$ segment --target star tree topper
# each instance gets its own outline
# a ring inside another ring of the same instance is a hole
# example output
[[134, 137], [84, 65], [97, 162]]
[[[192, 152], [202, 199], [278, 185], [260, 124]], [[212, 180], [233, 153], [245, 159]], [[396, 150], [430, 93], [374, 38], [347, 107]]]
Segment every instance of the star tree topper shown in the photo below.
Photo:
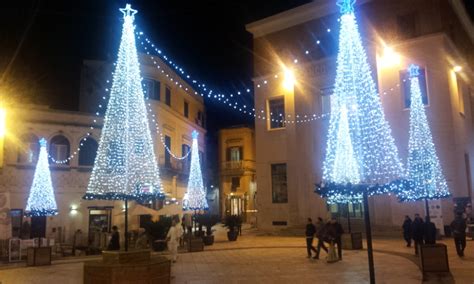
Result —
[[137, 10], [131, 8], [131, 4], [126, 4], [126, 6], [127, 7], [118, 9], [123, 13], [124, 17], [124, 18], [129, 17], [134, 17], [134, 16], [137, 12]]
[[339, 0], [335, 3], [340, 7], [340, 12], [343, 14], [349, 14], [354, 12], [354, 7], [356, 0]]

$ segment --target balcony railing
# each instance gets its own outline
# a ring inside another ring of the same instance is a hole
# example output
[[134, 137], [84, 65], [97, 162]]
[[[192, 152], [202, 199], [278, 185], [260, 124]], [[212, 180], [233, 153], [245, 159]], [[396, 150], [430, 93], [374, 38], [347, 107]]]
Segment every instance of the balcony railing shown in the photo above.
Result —
[[227, 161], [222, 163], [221, 168], [223, 170], [229, 171], [230, 170], [255, 170], [255, 161], [251, 160], [240, 160], [236, 161]]
[[159, 160], [159, 167], [163, 169], [173, 170], [174, 171], [185, 174], [189, 172], [190, 162], [189, 162], [185, 160], [178, 160], [171, 157], [168, 161], [166, 159], [164, 155], [160, 155]]

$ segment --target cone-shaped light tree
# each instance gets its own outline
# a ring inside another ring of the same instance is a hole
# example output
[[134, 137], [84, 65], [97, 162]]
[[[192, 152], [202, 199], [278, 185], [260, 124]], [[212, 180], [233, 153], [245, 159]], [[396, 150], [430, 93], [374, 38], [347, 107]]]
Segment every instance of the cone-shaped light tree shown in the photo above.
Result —
[[40, 144], [40, 149], [39, 156], [34, 175], [34, 177], [27, 203], [25, 211], [25, 215], [30, 217], [55, 215], [58, 213], [57, 206], [55, 199], [48, 159], [47, 148], [47, 139], [41, 138], [39, 142]]
[[437, 156], [425, 110], [422, 100], [422, 96], [419, 79], [419, 66], [411, 64], [408, 69], [410, 77], [410, 96], [411, 94], [409, 141], [408, 149], [407, 174], [406, 176], [409, 184], [407, 188], [399, 193], [399, 198], [403, 201], [410, 201], [436, 199], [451, 196]]
[[124, 16], [122, 35], [109, 99], [97, 154], [86, 194], [85, 199], [147, 200], [163, 196], [162, 187], [147, 118], [147, 114], [141, 80], [140, 69], [135, 42], [134, 25], [134, 15], [137, 11], [132, 9], [129, 3], [124, 9], [120, 9]]
[[134, 26], [134, 16], [137, 11], [132, 9], [129, 3], [125, 8], [120, 10], [124, 16], [122, 35], [109, 99], [106, 112], [97, 154], [86, 194], [83, 199], [102, 199], [125, 200], [125, 250], [128, 250], [128, 200], [134, 200], [144, 202], [164, 197], [163, 191], [147, 118], [147, 114], [141, 81], [140, 68], [135, 41]]
[[206, 197], [206, 192], [203, 184], [203, 180], [200, 161], [199, 154], [198, 143], [197, 139], [199, 134], [195, 129], [192, 133], [192, 139], [193, 137], [191, 152], [191, 158], [190, 173], [188, 182], [187, 191], [183, 199], [183, 210], [208, 210], [208, 205]]
[[323, 171], [322, 182], [316, 186], [316, 192], [325, 198], [328, 203], [364, 202], [364, 209], [370, 282], [375, 284], [375, 275], [368, 199], [369, 195], [380, 194], [399, 191], [405, 184], [402, 180], [404, 173], [403, 166], [399, 159], [398, 152], [392, 136], [390, 127], [385, 118], [381, 103], [362, 42], [354, 12], [355, 0], [338, 0], [337, 3], [341, 9], [339, 44], [334, 94], [331, 99], [331, 113], [328, 132], [326, 154], [323, 164]]
[[326, 154], [323, 166], [323, 182], [317, 186], [317, 192], [327, 199], [329, 203], [361, 202], [363, 193], [374, 194], [380, 194], [395, 191], [402, 185], [400, 179], [404, 174], [403, 166], [399, 159], [398, 152], [391, 134], [391, 130], [385, 118], [381, 103], [362, 42], [354, 12], [354, 0], [339, 0], [338, 4], [341, 8], [342, 15], [340, 19], [341, 25], [339, 37], [339, 52], [337, 58], [337, 65], [334, 94], [331, 99], [331, 113], [328, 132]]

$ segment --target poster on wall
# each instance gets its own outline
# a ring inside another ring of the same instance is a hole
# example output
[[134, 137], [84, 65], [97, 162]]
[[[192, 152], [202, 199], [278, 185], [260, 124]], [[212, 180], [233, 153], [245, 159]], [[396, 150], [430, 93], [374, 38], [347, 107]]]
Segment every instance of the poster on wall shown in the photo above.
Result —
[[431, 221], [435, 224], [436, 228], [439, 229], [441, 235], [445, 235], [443, 218], [442, 211], [441, 200], [430, 200], [428, 204], [429, 204], [429, 209], [430, 217]]
[[4, 240], [8, 239], [12, 237], [11, 226], [10, 208], [10, 204], [9, 193], [7, 192], [0, 192], [0, 240]]

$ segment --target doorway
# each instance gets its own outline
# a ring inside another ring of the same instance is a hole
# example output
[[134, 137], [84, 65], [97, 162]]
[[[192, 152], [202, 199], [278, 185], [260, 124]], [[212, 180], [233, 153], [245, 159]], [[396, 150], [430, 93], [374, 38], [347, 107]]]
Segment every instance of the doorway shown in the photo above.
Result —
[[31, 238], [45, 238], [46, 236], [46, 216], [33, 216], [35, 217], [31, 217]]

